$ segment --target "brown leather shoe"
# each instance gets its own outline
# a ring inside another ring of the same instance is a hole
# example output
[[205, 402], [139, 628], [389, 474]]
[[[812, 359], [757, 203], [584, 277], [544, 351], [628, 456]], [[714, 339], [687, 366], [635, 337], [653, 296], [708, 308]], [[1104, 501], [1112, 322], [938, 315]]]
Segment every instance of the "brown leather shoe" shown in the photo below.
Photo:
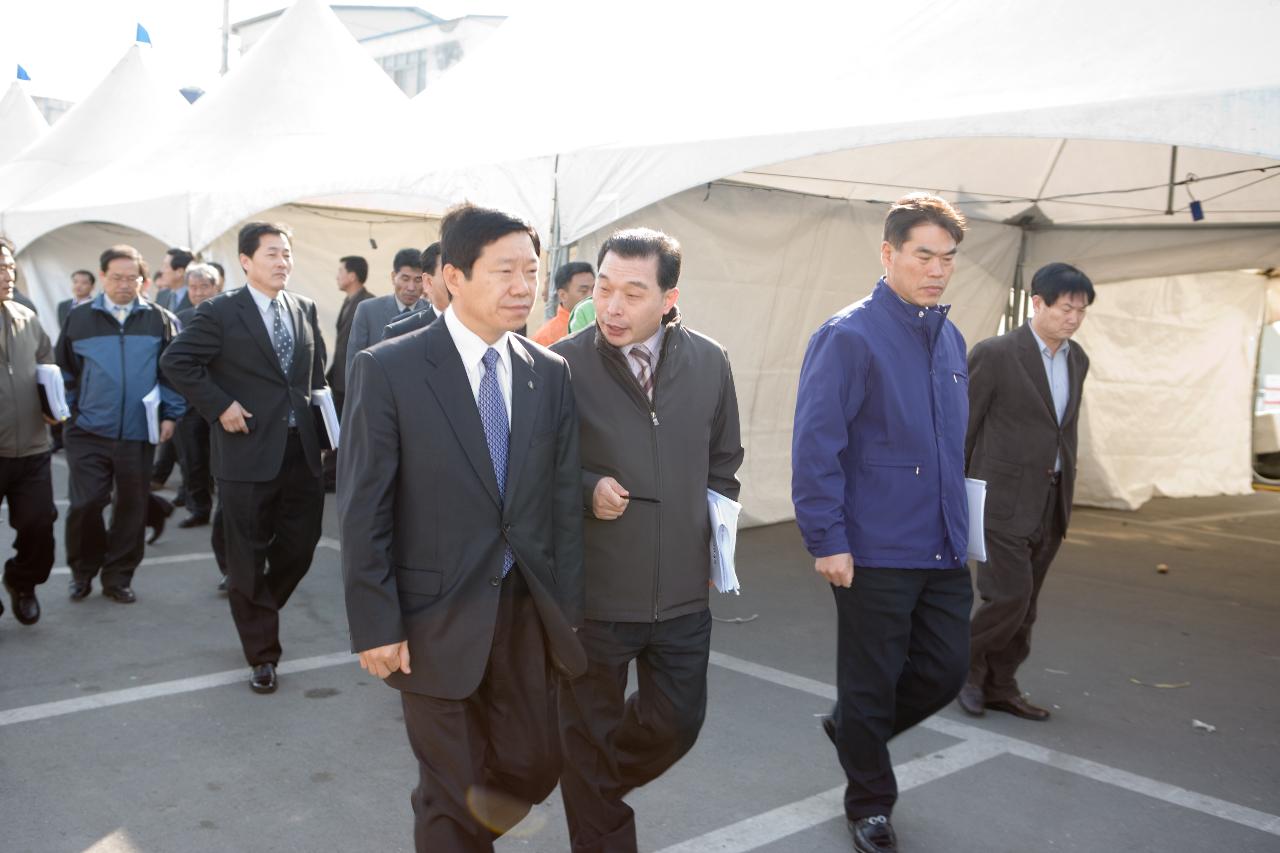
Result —
[[984, 704], [987, 709], [1008, 713], [1020, 718], [1038, 722], [1048, 720], [1051, 715], [1047, 709], [1034, 705], [1021, 696], [1018, 696], [1008, 700], [989, 701]]
[[957, 701], [962, 710], [970, 716], [979, 717], [983, 716], [985, 712], [983, 691], [981, 687], [966, 682], [958, 694]]

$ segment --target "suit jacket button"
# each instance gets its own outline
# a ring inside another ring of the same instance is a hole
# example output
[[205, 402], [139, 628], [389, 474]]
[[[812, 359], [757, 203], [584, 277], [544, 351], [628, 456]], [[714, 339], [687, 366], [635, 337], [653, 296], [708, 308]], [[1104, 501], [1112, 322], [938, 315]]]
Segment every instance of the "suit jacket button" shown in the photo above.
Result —
[[490, 582], [491, 586], [498, 587], [501, 583], [501, 578], [497, 576], [490, 578]]

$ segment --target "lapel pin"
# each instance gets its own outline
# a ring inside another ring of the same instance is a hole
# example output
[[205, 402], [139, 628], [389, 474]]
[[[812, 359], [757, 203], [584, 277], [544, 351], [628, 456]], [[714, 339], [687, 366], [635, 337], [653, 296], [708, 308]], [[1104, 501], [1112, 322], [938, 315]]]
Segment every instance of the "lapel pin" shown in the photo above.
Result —
[[529, 389], [533, 390], [534, 388], [534, 384], [532, 380], [530, 380], [529, 382], [528, 380], [528, 385]]

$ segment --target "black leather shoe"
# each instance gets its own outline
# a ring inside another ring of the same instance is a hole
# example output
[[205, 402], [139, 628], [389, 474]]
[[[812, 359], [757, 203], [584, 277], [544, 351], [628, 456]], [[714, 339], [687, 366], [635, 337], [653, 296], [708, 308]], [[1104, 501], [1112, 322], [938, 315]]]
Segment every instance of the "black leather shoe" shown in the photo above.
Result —
[[190, 515], [180, 521], [177, 526], [182, 529], [188, 529], [209, 524], [210, 519], [208, 515]]
[[1051, 714], [1047, 709], [1034, 705], [1020, 695], [1011, 699], [985, 702], [985, 707], [992, 710], [1011, 714], [1020, 718], [1033, 721], [1047, 721]]
[[217, 587], [217, 591], [226, 593], [228, 590], [228, 576], [224, 574], [222, 578]]
[[70, 601], [79, 601], [84, 599], [90, 594], [92, 587], [91, 581], [80, 581], [73, 578], [69, 583], [68, 588]]
[[261, 694], [273, 693], [277, 687], [276, 665], [272, 663], [264, 663], [253, 667], [250, 683], [251, 689], [255, 692]]
[[979, 717], [984, 716], [984, 698], [982, 688], [967, 682], [961, 689], [957, 698], [957, 702], [963, 711], [970, 716]]
[[149, 495], [146, 525], [153, 530], [151, 537], [147, 540], [147, 544], [153, 544], [163, 533], [168, 519], [174, 511], [173, 503], [153, 493]]
[[821, 725], [822, 729], [832, 744], [838, 747], [834, 718], [831, 714], [821, 717]]
[[896, 835], [887, 816], [879, 815], [848, 821], [848, 827], [853, 837], [854, 849], [860, 853], [897, 853]]
[[126, 604], [135, 603], [137, 599], [136, 595], [130, 586], [104, 586], [102, 592], [104, 596], [110, 598], [119, 603]]
[[[41, 613], [39, 603], [33, 590], [20, 591], [16, 589], [6, 581], [3, 585], [9, 594], [15, 617], [22, 625], [33, 625], [39, 620]], [[0, 613], [4, 612], [0, 608]]]

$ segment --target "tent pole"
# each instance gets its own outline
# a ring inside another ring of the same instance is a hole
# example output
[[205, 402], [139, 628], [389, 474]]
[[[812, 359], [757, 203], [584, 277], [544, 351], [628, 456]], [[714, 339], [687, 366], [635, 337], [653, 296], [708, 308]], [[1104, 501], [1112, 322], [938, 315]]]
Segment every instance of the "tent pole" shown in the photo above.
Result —
[[1172, 216], [1174, 212], [1173, 208], [1177, 163], [1178, 145], [1171, 146], [1170, 173], [1166, 208], [1165, 215]]
[[1017, 259], [1015, 267], [1009, 310], [1006, 320], [1006, 331], [1012, 331], [1022, 325], [1025, 320], [1027, 299], [1024, 286], [1024, 267], [1027, 249], [1029, 229], [1026, 225], [1022, 225]]
[[546, 274], [544, 319], [549, 320], [556, 315], [558, 308], [557, 292], [553, 285], [555, 271], [567, 261], [567, 252], [560, 244], [560, 216], [558, 195], [559, 153], [554, 159], [553, 174], [553, 205], [547, 267]]

